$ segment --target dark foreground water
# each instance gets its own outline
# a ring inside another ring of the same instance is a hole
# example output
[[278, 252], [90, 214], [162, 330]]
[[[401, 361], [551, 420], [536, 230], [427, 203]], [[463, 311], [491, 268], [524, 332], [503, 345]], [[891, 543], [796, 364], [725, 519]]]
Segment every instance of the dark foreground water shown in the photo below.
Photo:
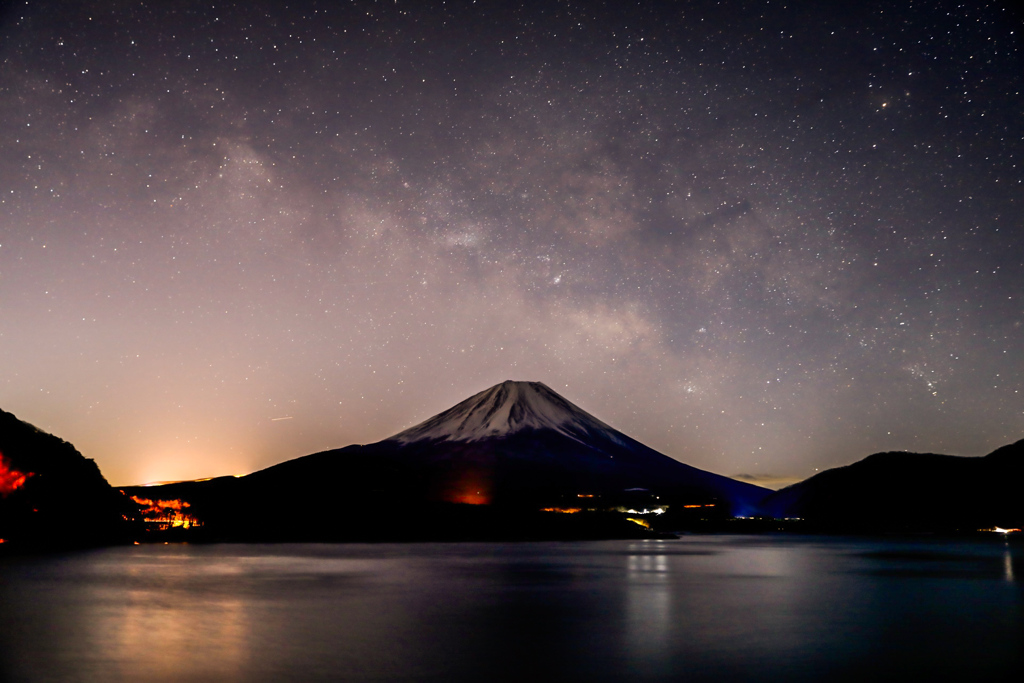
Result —
[[141, 546], [0, 563], [0, 678], [13, 681], [311, 681], [323, 680], [552, 681], [692, 680], [697, 681], [892, 680], [1024, 680], [1024, 548], [1001, 541], [892, 541], [775, 537], [695, 536], [672, 541], [499, 544]]

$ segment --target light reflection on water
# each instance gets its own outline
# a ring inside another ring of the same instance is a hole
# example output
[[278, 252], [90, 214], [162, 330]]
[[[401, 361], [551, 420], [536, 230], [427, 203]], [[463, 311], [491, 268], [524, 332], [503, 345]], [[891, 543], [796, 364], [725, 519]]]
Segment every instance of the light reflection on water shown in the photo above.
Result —
[[671, 541], [495, 544], [141, 546], [0, 563], [0, 679], [17, 681], [540, 680], [829, 680], [923, 675], [932, 680], [1018, 680], [1024, 639], [1024, 600], [1018, 580], [1022, 548], [1012, 542], [828, 539], [781, 537], [693, 536]]
[[626, 626], [628, 654], [635, 666], [645, 665], [652, 670], [664, 671], [669, 663], [666, 656], [670, 650], [668, 640], [672, 625], [672, 594], [669, 571], [669, 557], [662, 542], [654, 542], [650, 544], [632, 544], [627, 560]]

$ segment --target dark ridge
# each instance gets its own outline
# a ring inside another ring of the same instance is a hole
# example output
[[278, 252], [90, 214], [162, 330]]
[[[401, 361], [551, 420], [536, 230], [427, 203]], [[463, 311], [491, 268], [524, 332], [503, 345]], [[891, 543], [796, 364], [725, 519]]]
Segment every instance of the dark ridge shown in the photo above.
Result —
[[134, 520], [139, 510], [128, 498], [108, 484], [93, 460], [85, 458], [70, 443], [44, 432], [6, 412], [0, 410], [0, 537], [5, 541], [0, 548], [11, 551], [28, 550], [55, 550], [96, 546], [129, 541], [138, 530]]
[[799, 517], [813, 527], [825, 530], [876, 532], [968, 532], [989, 528], [1021, 528], [1024, 524], [1024, 497], [1020, 496], [1019, 487], [1024, 471], [1024, 444], [1024, 440], [999, 448], [983, 458], [901, 452], [876, 453], [850, 465], [829, 470], [771, 494], [762, 503], [762, 510], [773, 517]]

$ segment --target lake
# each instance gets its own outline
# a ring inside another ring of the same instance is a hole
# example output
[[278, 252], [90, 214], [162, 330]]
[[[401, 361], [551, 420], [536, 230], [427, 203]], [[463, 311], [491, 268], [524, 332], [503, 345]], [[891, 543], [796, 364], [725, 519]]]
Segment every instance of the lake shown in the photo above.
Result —
[[1024, 548], [1015, 540], [927, 540], [695, 535], [666, 541], [338, 545], [142, 545], [39, 558], [8, 558], [0, 563], [0, 676], [5, 681], [795, 681], [826, 680], [1024, 680]]

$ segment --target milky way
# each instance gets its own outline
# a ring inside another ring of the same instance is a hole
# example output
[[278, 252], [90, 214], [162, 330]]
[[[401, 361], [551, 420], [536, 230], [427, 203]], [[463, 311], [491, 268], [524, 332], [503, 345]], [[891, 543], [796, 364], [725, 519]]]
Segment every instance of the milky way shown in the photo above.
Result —
[[384, 438], [504, 379], [542, 381], [606, 423], [687, 464], [775, 485], [885, 449], [979, 455], [1024, 436], [1024, 217], [1024, 85], [1020, 19], [1002, 4], [925, 3], [898, 10], [883, 2], [824, 9], [825, 3], [418, 3], [137, 2], [26, 2], [3, 10], [0, 58], [0, 407], [72, 442], [116, 484], [243, 473], [314, 451]]

